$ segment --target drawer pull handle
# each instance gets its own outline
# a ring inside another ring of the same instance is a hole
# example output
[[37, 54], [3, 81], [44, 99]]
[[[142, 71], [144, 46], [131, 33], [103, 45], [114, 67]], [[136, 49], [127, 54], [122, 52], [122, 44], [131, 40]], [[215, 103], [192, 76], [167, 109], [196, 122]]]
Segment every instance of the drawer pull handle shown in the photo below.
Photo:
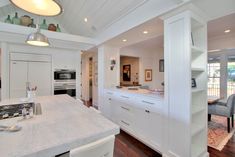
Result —
[[114, 93], [108, 92], [107, 93], [111, 95]]
[[130, 111], [130, 109], [122, 106], [120, 107], [125, 110]]
[[142, 100], [144, 101], [141, 102], [153, 105], [155, 104], [147, 101]]
[[121, 121], [122, 123], [128, 126], [130, 126], [130, 124], [122, 120]]
[[124, 96], [120, 96], [123, 98], [129, 99], [128, 98], [130, 97]]
[[150, 111], [149, 110], [145, 110], [146, 113], [150, 113]]
[[110, 97], [108, 100], [112, 100]]

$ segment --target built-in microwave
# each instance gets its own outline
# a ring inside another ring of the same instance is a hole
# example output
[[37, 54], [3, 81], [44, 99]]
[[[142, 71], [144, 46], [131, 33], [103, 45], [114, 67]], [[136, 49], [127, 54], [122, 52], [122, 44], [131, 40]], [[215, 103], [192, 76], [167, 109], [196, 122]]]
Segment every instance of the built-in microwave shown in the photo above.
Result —
[[54, 80], [57, 81], [71, 80], [75, 80], [76, 78], [76, 72], [75, 70], [63, 69], [58, 69], [54, 71]]

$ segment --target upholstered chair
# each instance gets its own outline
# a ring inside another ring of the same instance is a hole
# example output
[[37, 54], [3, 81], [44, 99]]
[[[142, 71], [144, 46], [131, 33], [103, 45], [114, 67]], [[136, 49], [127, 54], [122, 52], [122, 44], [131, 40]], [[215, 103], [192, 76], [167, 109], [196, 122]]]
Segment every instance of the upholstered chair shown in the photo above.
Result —
[[216, 103], [208, 105], [208, 117], [210, 122], [211, 118], [211, 115], [216, 115], [220, 116], [227, 117], [227, 129], [229, 133], [230, 131], [230, 120], [231, 118], [232, 126], [233, 128], [234, 126], [234, 110], [235, 98], [235, 94], [231, 94], [227, 100], [227, 102], [223, 102], [219, 101]]

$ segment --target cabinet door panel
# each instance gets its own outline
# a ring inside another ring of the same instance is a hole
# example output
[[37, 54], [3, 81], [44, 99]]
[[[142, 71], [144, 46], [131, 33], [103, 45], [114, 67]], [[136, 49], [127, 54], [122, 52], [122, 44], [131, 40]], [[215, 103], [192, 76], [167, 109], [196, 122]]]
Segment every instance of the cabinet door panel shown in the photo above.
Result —
[[10, 98], [15, 98], [26, 97], [26, 91], [27, 73], [27, 68], [28, 64], [27, 62], [17, 61], [11, 61], [10, 64]]
[[103, 99], [104, 101], [103, 102], [99, 107], [100, 110], [103, 115], [107, 118], [111, 120], [111, 110], [110, 106], [111, 108], [112, 99], [109, 95], [105, 95]]
[[28, 81], [29, 81], [31, 86], [37, 86], [37, 96], [43, 96], [50, 95], [52, 94], [51, 90], [52, 86], [51, 75], [51, 63], [41, 62], [29, 62], [28, 69]]

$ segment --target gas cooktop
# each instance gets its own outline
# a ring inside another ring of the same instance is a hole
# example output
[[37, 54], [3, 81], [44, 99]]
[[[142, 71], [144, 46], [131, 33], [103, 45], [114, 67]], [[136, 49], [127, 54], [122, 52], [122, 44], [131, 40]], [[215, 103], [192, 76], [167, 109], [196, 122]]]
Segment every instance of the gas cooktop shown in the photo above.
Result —
[[18, 117], [22, 115], [22, 109], [25, 108], [27, 109], [25, 110], [29, 110], [32, 106], [33, 108], [34, 103], [21, 103], [23, 104], [18, 104], [8, 105], [0, 106], [0, 120], [5, 119], [16, 117]]

